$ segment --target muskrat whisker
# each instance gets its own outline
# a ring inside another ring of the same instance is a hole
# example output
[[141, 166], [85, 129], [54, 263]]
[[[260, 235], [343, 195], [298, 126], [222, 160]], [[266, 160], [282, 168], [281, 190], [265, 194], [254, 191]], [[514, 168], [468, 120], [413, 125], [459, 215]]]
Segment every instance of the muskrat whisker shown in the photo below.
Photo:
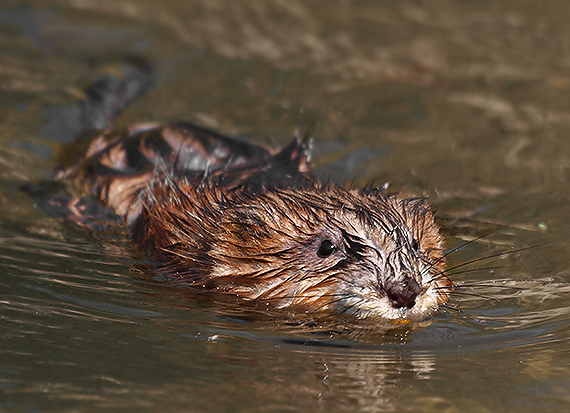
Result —
[[462, 313], [462, 310], [459, 309], [448, 304], [445, 304], [440, 307], [440, 308], [444, 310], [449, 310], [454, 311], [458, 313]]
[[507, 288], [523, 289], [525, 288], [517, 285], [507, 285], [504, 283], [512, 283], [521, 281], [525, 280], [509, 279], [500, 279], [496, 280], [491, 280], [473, 281], [468, 283], [458, 284], [454, 285], [459, 288], [466, 286], [466, 287], [477, 286], [502, 287]]
[[465, 242], [462, 244], [444, 253], [443, 258], [444, 258], [453, 253], [471, 244], [489, 236], [513, 225], [513, 223], [517, 222], [521, 222], [530, 218], [526, 218], [521, 220], [512, 222], [510, 223], [501, 225], [497, 228], [482, 235]]
[[500, 302], [501, 300], [499, 299], [480, 294], [474, 293], [470, 293], [462, 291], [455, 291], [454, 295], [465, 296], [469, 296], [473, 297], [480, 298], [496, 302]]
[[498, 284], [493, 284], [491, 280], [486, 282], [484, 281], [482, 282], [477, 282], [461, 284], [454, 284], [450, 286], [439, 286], [432, 288], [435, 290], [446, 290], [456, 292], [461, 292], [461, 288], [484, 287], [506, 288], [508, 289], [523, 289], [523, 287], [519, 287], [510, 285]]
[[448, 304], [444, 304], [439, 307], [445, 311], [450, 311], [454, 312], [459, 315], [467, 315], [469, 314], [462, 310], [452, 306]]
[[519, 289], [523, 289], [523, 287], [520, 287], [508, 285], [495, 284], [480, 282], [482, 283], [473, 282], [475, 283], [463, 284], [455, 284], [454, 286], [456, 290], [456, 291], [460, 291], [461, 288], [470, 287], [468, 288], [477, 287], [489, 287], [498, 288]]
[[[509, 227], [514, 223], [511, 223], [502, 225], [497, 228], [482, 235], [465, 242], [454, 248], [450, 250], [445, 252], [440, 258], [431, 263], [432, 267], [439, 263], [443, 261], [451, 254], [471, 244], [489, 236], [505, 228]], [[434, 275], [434, 279], [438, 277], [444, 273]], [[452, 267], [451, 269], [447, 269], [447, 271], [454, 269]]]
[[446, 291], [444, 290], [451, 291], [455, 291], [455, 284], [447, 286], [437, 286], [432, 288], [435, 290], [439, 290]]
[[503, 266], [496, 266], [484, 267], [469, 269], [467, 269], [455, 272], [446, 272], [446, 276], [452, 276], [465, 273], [472, 272], [480, 271], [493, 270], [503, 268], [508, 268], [513, 267], [509, 265], [505, 265]]
[[550, 244], [556, 241], [546, 241], [546, 242], [529, 246], [516, 249], [509, 251], [505, 251], [493, 254], [475, 259], [470, 260], [454, 266], [433, 276], [428, 282], [431, 282], [439, 277], [444, 276], [446, 270], [447, 272], [448, 272], [474, 263], [487, 260], [493, 258], [507, 255], [520, 252], [529, 250]]
[[[427, 279], [427, 284], [431, 284], [431, 283], [435, 282], [440, 279], [444, 279], [448, 278], [447, 275], [447, 273], [443, 270], [436, 274], [428, 280]], [[424, 275], [424, 273], [421, 274]]]

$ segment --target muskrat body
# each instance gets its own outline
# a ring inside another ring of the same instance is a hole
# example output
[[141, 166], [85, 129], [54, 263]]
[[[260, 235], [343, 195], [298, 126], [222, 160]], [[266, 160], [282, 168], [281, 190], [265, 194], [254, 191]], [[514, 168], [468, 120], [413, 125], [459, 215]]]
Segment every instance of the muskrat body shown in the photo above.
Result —
[[72, 136], [76, 141], [63, 154], [65, 158], [52, 183], [24, 187], [48, 213], [72, 220], [81, 226], [97, 230], [126, 225], [130, 230], [134, 247], [160, 279], [171, 283], [234, 295], [247, 300], [257, 300], [308, 315], [314, 320], [338, 313], [380, 322], [404, 322], [423, 319], [448, 301], [452, 283], [444, 273], [445, 264], [441, 235], [426, 201], [421, 199], [400, 199], [377, 188], [358, 189], [319, 182], [310, 171], [310, 143], [297, 137], [288, 146], [272, 150], [187, 123], [167, 125], [141, 124], [114, 133], [115, 118], [133, 101], [152, 87], [156, 81], [153, 69], [142, 62], [132, 61], [121, 66], [122, 77], [111, 73], [101, 75], [85, 93], [85, 99], [70, 107], [61, 109], [59, 118], [75, 128], [50, 135], [52, 140], [67, 143]]
[[403, 322], [423, 319], [448, 301], [451, 282], [444, 274], [445, 266], [441, 235], [426, 201], [422, 199], [400, 199], [377, 188], [358, 189], [319, 182], [310, 172], [310, 143], [297, 137], [283, 149], [271, 150], [186, 123], [164, 126], [151, 124], [135, 126], [126, 131], [104, 133], [94, 139], [83, 156], [58, 172], [56, 178], [69, 186], [70, 197], [49, 199], [51, 206], [65, 212], [59, 213], [83, 225], [112, 218], [88, 201], [94, 197], [115, 213], [113, 217], [129, 226], [136, 249], [146, 254], [157, 273], [170, 282], [232, 294], [250, 300], [262, 300], [281, 308], [299, 309], [312, 314], [344, 314], [386, 322]]

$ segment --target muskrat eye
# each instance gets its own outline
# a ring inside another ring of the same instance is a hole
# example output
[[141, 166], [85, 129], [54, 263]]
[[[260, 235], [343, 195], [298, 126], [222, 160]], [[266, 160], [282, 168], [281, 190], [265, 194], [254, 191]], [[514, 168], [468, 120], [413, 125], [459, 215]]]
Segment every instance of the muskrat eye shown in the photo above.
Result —
[[332, 242], [328, 240], [324, 240], [321, 244], [317, 252], [317, 255], [321, 258], [325, 258], [329, 256], [335, 252], [336, 248]]
[[417, 252], [418, 251], [420, 250], [420, 245], [418, 240], [414, 239], [413, 238], [411, 245], [412, 249]]

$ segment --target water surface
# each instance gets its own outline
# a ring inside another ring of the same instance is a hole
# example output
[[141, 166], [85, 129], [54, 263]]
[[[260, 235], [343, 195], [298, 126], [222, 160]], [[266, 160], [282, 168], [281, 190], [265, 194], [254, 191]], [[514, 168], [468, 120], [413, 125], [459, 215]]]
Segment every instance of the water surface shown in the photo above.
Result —
[[[570, 60], [568, 52], [570, 3], [560, 0], [540, 3], [516, 0], [499, 2], [279, 1], [107, 1], [5, 1], [0, 9], [0, 264], [1, 297], [0, 408], [19, 411], [112, 410], [187, 411], [525, 411], [570, 409], [570, 314], [569, 202], [570, 156]], [[320, 174], [342, 176], [362, 184], [391, 182], [391, 189], [405, 196], [426, 196], [437, 209], [449, 249], [494, 231], [449, 255], [450, 267], [489, 256], [494, 257], [449, 271], [454, 281], [467, 286], [454, 296], [451, 309], [438, 314], [418, 329], [404, 329], [381, 336], [311, 333], [271, 315], [254, 317], [235, 302], [209, 302], [187, 291], [160, 285], [137, 271], [116, 249], [125, 239], [105, 242], [102, 234], [88, 233], [44, 214], [18, 186], [46, 178], [57, 164], [57, 154], [73, 127], [61, 113], [82, 97], [82, 89], [102, 73], [116, 73], [122, 60], [135, 56], [149, 60], [157, 69], [158, 85], [126, 112], [119, 122], [187, 120], [263, 143], [287, 143], [295, 128], [318, 120], [314, 162]]]

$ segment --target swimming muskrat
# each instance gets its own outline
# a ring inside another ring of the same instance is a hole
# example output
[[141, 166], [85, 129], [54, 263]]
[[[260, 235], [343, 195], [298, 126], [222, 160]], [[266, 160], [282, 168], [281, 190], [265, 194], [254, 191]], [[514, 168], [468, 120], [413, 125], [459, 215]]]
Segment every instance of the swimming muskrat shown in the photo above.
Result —
[[[444, 273], [445, 263], [440, 232], [427, 202], [422, 199], [401, 199], [378, 188], [359, 189], [319, 181], [310, 172], [310, 141], [296, 136], [292, 143], [282, 149], [269, 149], [187, 123], [169, 125], [141, 124], [119, 132], [106, 131], [93, 139], [84, 154], [56, 174], [56, 179], [67, 184], [69, 196], [49, 197], [47, 204], [60, 210], [60, 214], [86, 226], [103, 221], [121, 221], [130, 228], [134, 248], [148, 256], [155, 272], [170, 282], [231, 294], [250, 300], [262, 300], [281, 308], [299, 309], [314, 314], [347, 314], [380, 322], [404, 322], [423, 319], [448, 301], [452, 283]], [[94, 196], [106, 209], [91, 202]]]

